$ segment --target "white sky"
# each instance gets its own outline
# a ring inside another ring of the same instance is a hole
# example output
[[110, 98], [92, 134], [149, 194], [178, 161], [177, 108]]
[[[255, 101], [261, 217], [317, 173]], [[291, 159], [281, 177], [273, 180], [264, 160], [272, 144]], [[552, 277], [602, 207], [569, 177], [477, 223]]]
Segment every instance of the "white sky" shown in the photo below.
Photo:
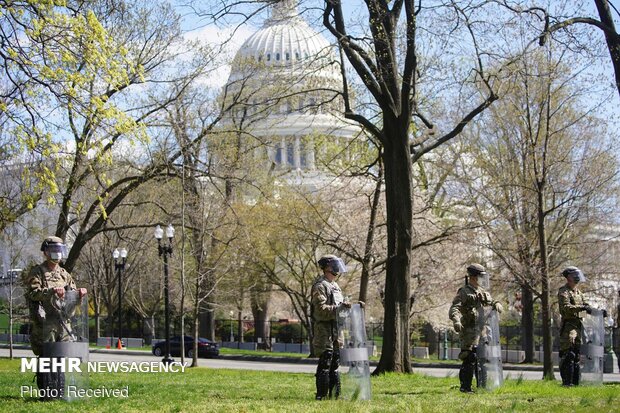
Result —
[[222, 88], [225, 84], [228, 78], [230, 71], [230, 65], [225, 62], [231, 62], [235, 54], [245, 40], [255, 32], [257, 28], [247, 25], [239, 26], [233, 33], [233, 28], [220, 28], [213, 25], [208, 25], [204, 27], [185, 33], [185, 38], [192, 41], [197, 40], [216, 47], [226, 42], [224, 54], [221, 56], [222, 60], [221, 64], [216, 64], [216, 69], [210, 73], [208, 77], [201, 80], [201, 82], [205, 87]]

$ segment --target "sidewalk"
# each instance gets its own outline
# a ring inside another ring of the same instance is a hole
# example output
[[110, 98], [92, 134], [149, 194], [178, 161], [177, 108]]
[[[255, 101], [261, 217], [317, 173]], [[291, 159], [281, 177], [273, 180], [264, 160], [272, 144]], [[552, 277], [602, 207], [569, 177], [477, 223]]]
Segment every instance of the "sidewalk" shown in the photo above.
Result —
[[[261, 355], [246, 355], [220, 354], [218, 358], [231, 360], [297, 364], [316, 364], [319, 359], [306, 357], [302, 358], [292, 357]], [[91, 348], [89, 353], [129, 355], [152, 356], [151, 351], [141, 350], [135, 350], [103, 349]], [[456, 369], [460, 368], [461, 363], [457, 361], [449, 362], [435, 362], [430, 361], [426, 362], [412, 362], [412, 368], [441, 368]], [[504, 371], [543, 371], [542, 365], [504, 363], [502, 366]], [[13, 349], [30, 349], [30, 346], [24, 345], [14, 345]], [[370, 360], [370, 365], [375, 366], [379, 363], [374, 360]], [[0, 344], [0, 348], [6, 349], [10, 346], [6, 344]], [[607, 375], [620, 377], [618, 374], [612, 374], [604, 373]], [[554, 371], [559, 371], [558, 366], [554, 366]]]
[[[223, 359], [246, 361], [269, 362], [279, 363], [300, 364], [317, 364], [319, 358], [301, 357], [292, 357], [261, 355], [246, 355], [220, 354], [218, 358]], [[429, 361], [427, 362], [413, 362], [411, 367], [430, 368], [452, 368], [456, 369], [460, 368], [461, 363], [457, 361], [451, 362], [435, 362]], [[129, 355], [152, 355], [150, 351], [138, 350], [99, 349], [91, 349], [90, 353], [107, 353]], [[526, 371], [543, 371], [543, 367], [540, 365], [503, 364], [503, 370]], [[376, 366], [379, 361], [371, 360], [369, 365]], [[556, 365], [555, 370], [559, 371]]]

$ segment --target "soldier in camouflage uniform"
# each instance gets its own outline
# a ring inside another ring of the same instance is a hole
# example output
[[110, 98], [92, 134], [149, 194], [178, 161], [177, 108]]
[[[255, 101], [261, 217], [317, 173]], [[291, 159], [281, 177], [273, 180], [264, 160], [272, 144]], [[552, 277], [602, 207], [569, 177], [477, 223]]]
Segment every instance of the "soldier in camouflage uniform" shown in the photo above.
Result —
[[579, 360], [580, 356], [581, 336], [583, 328], [582, 321], [586, 313], [590, 314], [593, 310], [585, 300], [584, 296], [577, 287], [577, 283], [585, 281], [585, 277], [579, 268], [571, 266], [563, 270], [562, 274], [566, 279], [566, 284], [559, 289], [558, 294], [559, 311], [562, 319], [560, 334], [560, 372], [563, 386], [571, 386], [579, 384], [580, 374], [580, 369]]
[[460, 392], [472, 393], [472, 382], [474, 374], [478, 375], [477, 348], [480, 337], [479, 325], [485, 323], [479, 323], [478, 316], [478, 308], [481, 306], [491, 306], [501, 314], [502, 308], [500, 303], [492, 300], [491, 295], [478, 284], [478, 276], [486, 277], [486, 270], [481, 264], [472, 264], [467, 267], [468, 281], [466, 276], [466, 285], [459, 289], [453, 301], [449, 311], [449, 317], [453, 323], [455, 331], [458, 332], [461, 344], [461, 351], [458, 358], [463, 361], [459, 372], [460, 386]]
[[338, 398], [340, 391], [340, 379], [339, 374], [340, 348], [344, 345], [338, 334], [336, 317], [339, 306], [350, 306], [350, 302], [345, 304], [342, 292], [335, 280], [342, 273], [347, 271], [343, 261], [334, 255], [325, 255], [319, 259], [318, 264], [323, 271], [323, 275], [318, 278], [313, 285], [311, 295], [313, 326], [313, 345], [315, 353], [320, 355], [316, 373], [316, 399], [321, 400], [332, 396]]
[[[60, 264], [61, 259], [66, 257], [66, 246], [61, 238], [53, 236], [45, 239], [41, 246], [41, 250], [45, 256], [45, 262], [32, 268], [24, 280], [25, 297], [29, 308], [31, 324], [30, 342], [33, 353], [38, 356], [42, 356], [44, 343], [50, 342], [71, 341], [69, 315], [60, 312], [59, 300], [63, 299], [66, 291], [77, 289], [72, 277]], [[64, 376], [60, 373], [45, 373], [37, 372], [37, 384], [40, 389], [58, 389], [60, 398], [64, 387]], [[78, 289], [81, 299], [87, 292], [85, 288]]]

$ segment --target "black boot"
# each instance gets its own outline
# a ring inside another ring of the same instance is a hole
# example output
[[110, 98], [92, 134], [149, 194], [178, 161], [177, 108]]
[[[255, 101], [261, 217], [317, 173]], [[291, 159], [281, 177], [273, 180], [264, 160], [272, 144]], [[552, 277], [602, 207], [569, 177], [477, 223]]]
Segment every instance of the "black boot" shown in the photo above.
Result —
[[339, 371], [339, 363], [340, 357], [339, 350], [335, 350], [333, 354], [330, 366], [329, 378], [330, 382], [329, 389], [329, 398], [338, 399], [341, 391], [341, 385]]
[[330, 385], [329, 374], [329, 370], [321, 370], [315, 374], [316, 378], [316, 400], [322, 400], [327, 399], [328, 394]]
[[315, 376], [316, 378], [316, 400], [322, 400], [327, 398], [330, 388], [330, 368], [332, 361], [333, 352], [328, 350], [322, 353], [320, 357]]
[[560, 373], [562, 380], [562, 385], [566, 387], [570, 387], [573, 383], [574, 369], [574, 354], [572, 351], [568, 351], [561, 357], [560, 368]]
[[460, 391], [466, 393], [473, 393], [472, 387], [472, 382], [475, 371], [476, 361], [476, 356], [474, 352], [470, 352], [468, 356], [464, 359], [461, 367], [459, 372], [460, 386]]
[[339, 371], [335, 371], [331, 372], [330, 370], [329, 377], [329, 398], [331, 398], [338, 399], [341, 391], [341, 385]]
[[43, 393], [39, 398], [40, 401], [52, 400], [48, 397], [49, 393], [49, 381], [50, 383], [49, 375], [52, 373], [48, 373], [36, 372], [36, 378], [37, 386], [40, 390], [39, 394]]
[[577, 386], [579, 385], [581, 376], [580, 373], [580, 369], [579, 358], [578, 356], [576, 360], [573, 364], [572, 383], [572, 385]]
[[64, 399], [65, 393], [65, 373], [63, 372], [58, 371], [54, 373], [52, 373], [54, 376], [54, 383], [55, 387], [57, 390], [57, 399]]

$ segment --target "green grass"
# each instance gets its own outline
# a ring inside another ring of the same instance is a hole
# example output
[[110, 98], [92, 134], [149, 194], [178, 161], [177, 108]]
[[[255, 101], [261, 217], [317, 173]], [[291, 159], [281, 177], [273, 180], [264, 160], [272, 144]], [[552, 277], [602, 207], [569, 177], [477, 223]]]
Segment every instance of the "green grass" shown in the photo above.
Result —
[[90, 373], [90, 388], [105, 387], [109, 389], [129, 386], [129, 397], [125, 399], [101, 398], [77, 401], [69, 403], [61, 401], [43, 403], [20, 395], [20, 386], [32, 384], [32, 373], [19, 373], [19, 361], [0, 359], [0, 410], [4, 412], [46, 412], [50, 411], [85, 412], [322, 412], [495, 412], [499, 411], [532, 412], [620, 412], [620, 384], [610, 384], [598, 387], [563, 388], [556, 382], [515, 380], [508, 380], [503, 387], [493, 392], [482, 391], [472, 396], [458, 392], [458, 378], [431, 378], [416, 374], [410, 375], [390, 374], [372, 378], [373, 400], [364, 402], [334, 401], [317, 402], [313, 400], [314, 390], [314, 378], [312, 374], [265, 372], [201, 368], [187, 369], [185, 373]]

